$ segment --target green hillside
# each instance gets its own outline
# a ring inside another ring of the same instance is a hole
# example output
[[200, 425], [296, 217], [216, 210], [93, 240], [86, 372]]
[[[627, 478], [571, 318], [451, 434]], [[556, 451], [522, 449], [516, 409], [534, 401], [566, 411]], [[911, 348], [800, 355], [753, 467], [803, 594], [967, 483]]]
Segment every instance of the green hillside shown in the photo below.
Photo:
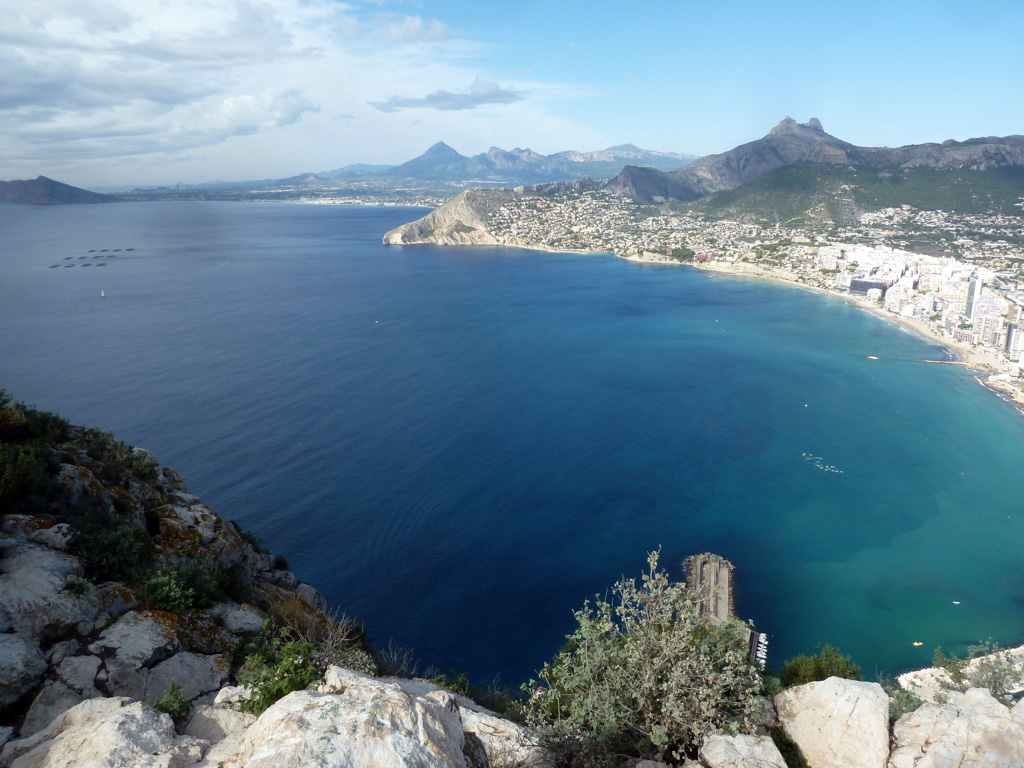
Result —
[[848, 224], [854, 222], [862, 212], [907, 204], [916, 208], [966, 214], [997, 213], [1021, 215], [1020, 201], [1024, 196], [1024, 167], [1013, 166], [981, 171], [966, 170], [841, 168], [813, 164], [797, 163], [768, 173], [736, 188], [680, 206], [716, 217], [778, 221], [783, 224], [820, 223]]

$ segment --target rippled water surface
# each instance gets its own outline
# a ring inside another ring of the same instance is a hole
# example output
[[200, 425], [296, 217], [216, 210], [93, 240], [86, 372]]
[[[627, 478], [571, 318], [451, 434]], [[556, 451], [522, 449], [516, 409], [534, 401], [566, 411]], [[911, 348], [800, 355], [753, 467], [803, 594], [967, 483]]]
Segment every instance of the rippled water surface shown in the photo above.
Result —
[[392, 638], [439, 667], [518, 684], [552, 654], [571, 625], [571, 611], [620, 576], [640, 573], [646, 552], [659, 546], [672, 572], [689, 553], [716, 551], [737, 564], [738, 612], [771, 635], [770, 664], [831, 641], [867, 668], [894, 671], [928, 663], [936, 644], [953, 651], [979, 639], [1024, 642], [1023, 419], [957, 367], [921, 364], [942, 351], [896, 326], [832, 299], [791, 287], [591, 256], [480, 248], [384, 247], [380, 235], [423, 210], [269, 204], [151, 203], [49, 208], [0, 207], [0, 383], [17, 397], [150, 448], [220, 514], [253, 529], [335, 605], [363, 618], [378, 646]]

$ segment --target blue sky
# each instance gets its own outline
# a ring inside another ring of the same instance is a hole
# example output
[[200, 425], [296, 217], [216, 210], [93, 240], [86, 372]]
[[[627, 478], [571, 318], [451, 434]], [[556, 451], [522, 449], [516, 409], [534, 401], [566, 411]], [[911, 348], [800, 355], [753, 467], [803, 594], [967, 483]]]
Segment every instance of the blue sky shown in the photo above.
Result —
[[85, 186], [252, 179], [326, 170], [354, 162], [399, 163], [443, 139], [464, 154], [520, 146], [546, 153], [567, 149], [593, 150], [628, 141], [650, 149], [707, 154], [762, 136], [786, 114], [802, 121], [817, 116], [831, 134], [861, 145], [893, 145], [1023, 132], [1024, 2], [927, 2], [540, 2], [252, 0], [0, 0], [0, 179], [47, 175]]

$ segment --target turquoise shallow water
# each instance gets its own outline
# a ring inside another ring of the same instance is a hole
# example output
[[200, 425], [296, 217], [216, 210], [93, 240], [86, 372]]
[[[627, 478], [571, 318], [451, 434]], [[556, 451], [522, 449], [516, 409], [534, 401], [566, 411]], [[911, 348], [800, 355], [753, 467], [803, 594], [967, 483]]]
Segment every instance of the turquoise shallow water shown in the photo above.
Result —
[[438, 666], [517, 684], [541, 665], [571, 628], [571, 611], [623, 574], [639, 574], [647, 551], [660, 546], [671, 571], [691, 552], [716, 551], [737, 564], [737, 610], [771, 635], [770, 664], [830, 641], [852, 654], [870, 675], [928, 664], [936, 644], [950, 651], [988, 637], [1007, 643], [1024, 642], [1024, 517], [1021, 513], [1024, 419], [958, 367], [921, 364], [941, 351], [895, 325], [831, 298], [794, 288], [678, 268], [633, 264], [614, 258], [483, 248], [383, 247], [381, 233], [422, 213], [417, 210], [260, 204], [158, 203], [40, 209], [0, 205], [0, 384], [19, 397], [151, 449], [222, 515], [253, 529], [335, 604], [363, 618], [378, 645], [394, 639]]

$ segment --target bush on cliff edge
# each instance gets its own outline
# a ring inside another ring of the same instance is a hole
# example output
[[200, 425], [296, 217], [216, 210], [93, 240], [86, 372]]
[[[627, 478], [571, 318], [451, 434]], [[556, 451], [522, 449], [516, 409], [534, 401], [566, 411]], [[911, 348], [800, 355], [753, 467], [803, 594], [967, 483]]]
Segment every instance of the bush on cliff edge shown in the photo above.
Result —
[[761, 688], [760, 676], [748, 659], [744, 628], [738, 621], [716, 625], [700, 614], [694, 598], [683, 583], [673, 583], [658, 567], [658, 552], [649, 554], [648, 569], [639, 585], [630, 578], [615, 583], [610, 601], [599, 597], [575, 613], [578, 627], [568, 638], [568, 644], [539, 673], [546, 689], [530, 681], [531, 696], [527, 705], [528, 719], [548, 732], [550, 745], [572, 765], [603, 765], [627, 756], [676, 761], [693, 755], [709, 732], [749, 732], [755, 724], [755, 699]]

